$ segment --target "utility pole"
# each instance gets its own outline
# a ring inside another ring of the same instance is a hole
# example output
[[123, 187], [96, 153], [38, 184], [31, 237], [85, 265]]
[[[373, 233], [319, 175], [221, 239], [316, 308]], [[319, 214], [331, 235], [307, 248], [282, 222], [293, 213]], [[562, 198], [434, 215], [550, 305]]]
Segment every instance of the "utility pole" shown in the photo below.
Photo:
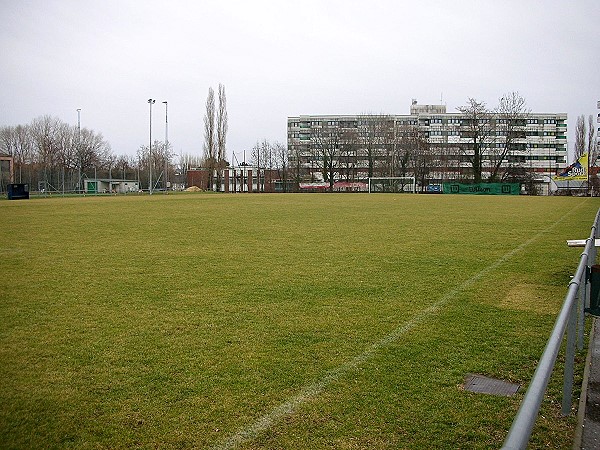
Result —
[[150, 107], [149, 126], [149, 182], [149, 193], [151, 196], [152, 192], [152, 150], [151, 152], [152, 146], [152, 106], [155, 102], [155, 100], [153, 99], [148, 99], [149, 107]]
[[168, 138], [168, 102], [166, 101], [161, 102], [165, 105], [165, 156], [164, 154], [165, 162], [164, 160], [165, 173], [164, 177], [165, 183], [165, 193], [168, 189], [168, 162], [169, 158], [168, 153], [169, 149]]
[[78, 193], [81, 193], [81, 125], [80, 118], [81, 108], [77, 108], [78, 120], [78, 140], [77, 145], [78, 167], [78, 181], [77, 185], [78, 189]]

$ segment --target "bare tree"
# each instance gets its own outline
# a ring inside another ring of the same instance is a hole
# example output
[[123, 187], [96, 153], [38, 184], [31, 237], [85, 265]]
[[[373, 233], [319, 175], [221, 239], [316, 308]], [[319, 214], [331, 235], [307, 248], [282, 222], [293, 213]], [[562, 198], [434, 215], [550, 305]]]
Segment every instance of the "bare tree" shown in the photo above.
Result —
[[290, 174], [292, 177], [294, 186], [294, 190], [297, 192], [299, 189], [300, 182], [302, 181], [303, 157], [303, 150], [301, 146], [297, 145], [292, 145], [288, 147], [288, 158], [291, 163], [290, 168]]
[[115, 163], [114, 165], [116, 170], [120, 171], [120, 176], [123, 180], [128, 179], [128, 175], [131, 178], [128, 174], [133, 172], [135, 165], [135, 161], [130, 157], [126, 155], [120, 155], [115, 158]]
[[82, 170], [88, 171], [96, 167], [102, 166], [103, 162], [111, 153], [110, 145], [104, 140], [102, 135], [86, 128], [82, 128], [81, 131], [81, 139], [78, 150], [78, 158], [79, 158]]
[[[367, 164], [367, 176], [370, 178], [376, 175], [377, 171], [386, 165], [385, 157], [387, 147], [389, 150], [389, 132], [390, 128], [389, 124], [391, 119], [387, 116], [382, 114], [377, 115], [373, 114], [366, 114], [359, 117], [358, 121], [359, 131], [363, 151]], [[381, 173], [377, 173], [377, 175], [384, 175]]]
[[493, 138], [493, 133], [492, 120], [494, 116], [493, 112], [489, 110], [484, 102], [480, 102], [473, 98], [468, 98], [468, 104], [457, 108], [465, 117], [463, 120], [465, 126], [466, 136], [472, 141], [462, 148], [463, 154], [467, 157], [472, 169], [474, 182], [479, 184], [482, 180], [483, 166], [483, 162]]
[[25, 166], [30, 166], [29, 175], [29, 183], [31, 183], [31, 168], [33, 161], [33, 144], [32, 137], [29, 126], [17, 125], [14, 129], [14, 144], [13, 155], [15, 159], [16, 166], [19, 176], [19, 183], [23, 183], [23, 170]]
[[202, 159], [197, 156], [183, 153], [185, 154], [181, 154], [177, 163], [178, 170], [184, 177], [190, 169], [202, 166]]
[[255, 166], [257, 171], [256, 176], [258, 191], [264, 191], [265, 187], [265, 172], [269, 171], [270, 174], [274, 169], [276, 164], [275, 155], [275, 149], [273, 144], [271, 144], [266, 138], [261, 141], [257, 141], [251, 151], [251, 163]]
[[265, 138], [261, 141], [257, 141], [253, 148], [251, 149], [251, 153], [250, 157], [251, 163], [260, 169], [265, 169], [269, 167], [270, 154], [272, 153], [271, 145], [269, 141]]
[[574, 151], [575, 153], [575, 160], [579, 159], [586, 151], [586, 124], [584, 115], [579, 115], [576, 122]]
[[595, 130], [595, 126], [594, 117], [591, 115], [589, 115], [588, 120], [587, 150], [589, 159], [590, 166], [595, 164], [597, 157], [596, 147]]
[[58, 190], [59, 182], [59, 175], [57, 169], [59, 161], [59, 144], [57, 135], [60, 127], [60, 121], [56, 118], [46, 115], [33, 120], [31, 126], [32, 136], [37, 159], [37, 164], [40, 169], [39, 180], [43, 182], [42, 189]]
[[205, 133], [204, 150], [204, 160], [209, 173], [206, 189], [208, 190], [212, 190], [213, 184], [213, 177], [217, 162], [216, 144], [215, 142], [216, 138], [215, 121], [215, 101], [213, 88], [210, 86], [208, 93], [206, 104], [206, 110], [204, 118], [204, 129]]
[[358, 178], [359, 162], [358, 153], [359, 155], [359, 149], [358, 128], [348, 128], [344, 130], [343, 129], [340, 150], [340, 160], [339, 169], [340, 177], [344, 179], [348, 182], [354, 182]]
[[[76, 149], [77, 139], [76, 129], [73, 127], [61, 122], [57, 127], [56, 136], [58, 146], [57, 153], [57, 162], [59, 174], [59, 182], [61, 182], [62, 190], [63, 192], [73, 184], [75, 171], [77, 167]], [[65, 177], [69, 176], [69, 180], [68, 185]]]
[[275, 167], [278, 172], [278, 176], [282, 183], [283, 192], [287, 192], [288, 188], [289, 155], [288, 151], [284, 143], [278, 142], [273, 143], [273, 150], [275, 163]]
[[517, 92], [512, 92], [505, 95], [499, 99], [499, 104], [495, 112], [495, 130], [501, 144], [491, 149], [489, 154], [492, 165], [490, 169], [490, 181], [496, 181], [500, 178], [499, 175], [501, 168], [506, 168], [507, 159], [517, 150], [526, 150], [523, 146], [518, 143], [518, 139], [525, 139], [525, 134], [526, 118], [530, 112], [526, 105], [525, 99]]
[[595, 127], [594, 118], [591, 114], [588, 118], [588, 123], [586, 124], [585, 115], [579, 115], [576, 122], [576, 123], [574, 152], [575, 150], [575, 160], [579, 159], [584, 154], [588, 152], [590, 164], [594, 163], [597, 157], [595, 150], [596, 147], [595, 142]]
[[170, 151], [170, 144], [168, 145], [164, 142], [156, 140], [155, 141], [152, 146], [152, 167], [156, 168], [158, 175], [154, 182], [153, 190], [162, 185], [165, 190], [167, 189], [167, 178], [168, 162], [171, 158]]
[[220, 189], [223, 171], [227, 165], [226, 156], [226, 136], [228, 128], [228, 118], [226, 106], [226, 100], [225, 87], [221, 84], [219, 84], [218, 91], [218, 107], [216, 119], [216, 135], [217, 157], [217, 190]]
[[13, 156], [15, 167], [15, 176], [19, 183], [23, 183], [23, 170], [28, 168], [28, 180], [31, 185], [34, 157], [32, 134], [28, 125], [19, 125], [15, 126], [8, 126], [0, 128], [0, 153]]
[[340, 152], [342, 145], [342, 132], [340, 127], [336, 125], [329, 125], [325, 121], [323, 126], [314, 130], [313, 136], [315, 148], [318, 152], [320, 168], [325, 182], [329, 182], [330, 191], [333, 191], [333, 187], [340, 160]]
[[434, 155], [433, 154], [432, 148], [426, 136], [423, 131], [418, 131], [418, 130], [412, 134], [413, 143], [412, 145], [414, 150], [410, 158], [413, 173], [420, 186], [422, 191], [424, 191], [427, 184], [426, 180], [432, 168]]
[[422, 132], [421, 133], [416, 125], [401, 125], [396, 131], [396, 140], [393, 161], [393, 175], [405, 177], [410, 175], [411, 166], [414, 168], [417, 157], [417, 152], [422, 146], [420, 141], [425, 138]]

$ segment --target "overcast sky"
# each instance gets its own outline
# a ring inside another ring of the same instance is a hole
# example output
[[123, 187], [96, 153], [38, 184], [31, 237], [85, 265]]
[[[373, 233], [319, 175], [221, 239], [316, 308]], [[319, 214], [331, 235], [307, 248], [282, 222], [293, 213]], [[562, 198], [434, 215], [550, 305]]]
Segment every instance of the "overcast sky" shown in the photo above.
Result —
[[240, 155], [262, 139], [286, 141], [286, 117], [307, 114], [356, 114], [367, 113], [408, 114], [412, 97], [422, 104], [446, 104], [450, 113], [473, 97], [494, 107], [502, 94], [518, 90], [533, 112], [567, 112], [570, 142], [578, 114], [597, 116], [596, 103], [600, 98], [600, 1], [456, 0], [452, 1], [350, 0], [243, 1], [117, 0], [0, 0], [0, 84], [2, 91], [0, 126], [24, 124], [43, 114], [77, 125], [77, 108], [81, 108], [81, 125], [101, 133], [117, 155], [134, 153], [149, 140], [149, 98], [157, 99], [153, 111], [153, 137], [164, 141], [165, 108], [161, 101], [168, 101], [169, 139], [176, 153], [202, 155], [204, 110], [208, 88], [225, 85], [229, 118], [228, 151]]

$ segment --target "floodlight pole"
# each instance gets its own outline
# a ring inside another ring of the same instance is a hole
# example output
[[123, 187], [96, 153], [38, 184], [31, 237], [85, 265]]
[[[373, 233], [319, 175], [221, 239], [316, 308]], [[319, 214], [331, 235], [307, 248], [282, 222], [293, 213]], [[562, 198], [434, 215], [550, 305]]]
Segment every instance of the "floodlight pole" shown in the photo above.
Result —
[[78, 160], [78, 182], [77, 184], [79, 193], [81, 193], [81, 127], [80, 118], [81, 108], [77, 108], [78, 120], [78, 140], [77, 144]]
[[152, 145], [152, 106], [155, 102], [155, 100], [153, 99], [148, 99], [148, 102], [150, 106], [149, 127], [149, 193], [151, 196], [152, 192], [152, 151], [151, 153]]
[[165, 156], [164, 154], [165, 160], [165, 174], [164, 178], [165, 184], [165, 192], [167, 192], [168, 186], [167, 182], [168, 180], [168, 153], [169, 149], [168, 140], [168, 102], [166, 101], [161, 102], [166, 105], [165, 106]]

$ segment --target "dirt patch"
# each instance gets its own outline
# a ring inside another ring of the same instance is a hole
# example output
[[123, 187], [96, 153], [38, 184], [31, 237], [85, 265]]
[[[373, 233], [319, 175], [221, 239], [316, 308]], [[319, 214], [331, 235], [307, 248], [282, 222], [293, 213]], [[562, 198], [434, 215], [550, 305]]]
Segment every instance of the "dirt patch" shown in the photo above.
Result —
[[551, 312], [554, 310], [556, 298], [560, 296], [557, 292], [556, 294], [549, 293], [547, 287], [541, 285], [520, 283], [512, 286], [508, 291], [503, 299], [499, 303], [500, 307], [518, 310], [542, 312]]

